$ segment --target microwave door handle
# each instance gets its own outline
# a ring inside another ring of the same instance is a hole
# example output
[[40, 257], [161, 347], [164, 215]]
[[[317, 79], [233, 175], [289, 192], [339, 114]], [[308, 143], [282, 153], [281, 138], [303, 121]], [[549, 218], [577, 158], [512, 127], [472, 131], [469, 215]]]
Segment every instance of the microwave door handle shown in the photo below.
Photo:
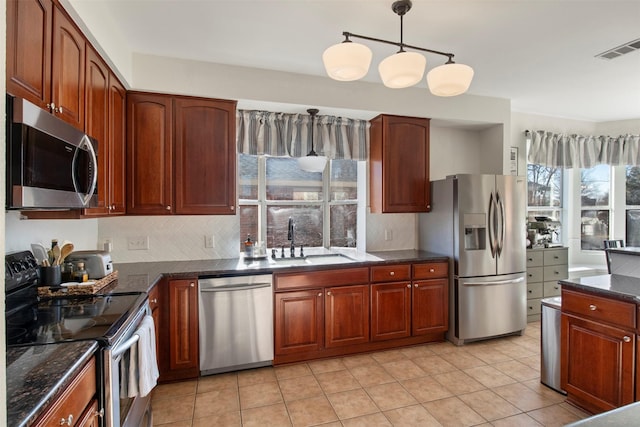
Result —
[[[72, 167], [72, 176], [74, 188], [84, 206], [86, 206], [93, 195], [97, 184], [97, 159], [95, 151], [91, 142], [87, 135], [84, 135], [75, 152]], [[77, 181], [76, 168], [78, 154], [80, 149], [84, 148], [85, 146], [90, 156], [90, 160], [92, 164], [91, 170], [93, 171], [91, 179], [91, 183], [87, 193], [82, 196], [80, 195], [79, 188]]]

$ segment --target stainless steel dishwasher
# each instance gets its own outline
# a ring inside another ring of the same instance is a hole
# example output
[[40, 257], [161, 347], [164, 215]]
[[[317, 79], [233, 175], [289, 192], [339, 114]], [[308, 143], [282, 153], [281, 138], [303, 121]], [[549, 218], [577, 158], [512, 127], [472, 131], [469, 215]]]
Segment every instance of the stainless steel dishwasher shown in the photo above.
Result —
[[256, 275], [251, 276], [217, 277], [203, 277], [199, 279], [199, 335], [200, 369], [201, 375], [211, 374], [271, 365], [273, 358], [273, 310], [272, 275]]

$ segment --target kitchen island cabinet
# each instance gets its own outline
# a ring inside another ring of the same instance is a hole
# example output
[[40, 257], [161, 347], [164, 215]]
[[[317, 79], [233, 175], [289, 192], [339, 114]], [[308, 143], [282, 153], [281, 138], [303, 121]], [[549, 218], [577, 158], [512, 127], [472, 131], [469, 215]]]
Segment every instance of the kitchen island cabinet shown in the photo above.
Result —
[[370, 137], [370, 204], [372, 213], [405, 213], [426, 212], [430, 211], [429, 149], [429, 119], [386, 115], [380, 115], [371, 120]]

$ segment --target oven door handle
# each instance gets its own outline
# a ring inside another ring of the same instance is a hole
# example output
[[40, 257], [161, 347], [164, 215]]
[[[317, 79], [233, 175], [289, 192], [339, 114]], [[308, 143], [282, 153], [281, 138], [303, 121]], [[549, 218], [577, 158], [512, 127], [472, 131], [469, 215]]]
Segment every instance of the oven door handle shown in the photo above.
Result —
[[136, 343], [139, 341], [140, 337], [138, 334], [134, 334], [134, 335], [119, 346], [112, 350], [112, 359], [116, 359], [128, 350]]

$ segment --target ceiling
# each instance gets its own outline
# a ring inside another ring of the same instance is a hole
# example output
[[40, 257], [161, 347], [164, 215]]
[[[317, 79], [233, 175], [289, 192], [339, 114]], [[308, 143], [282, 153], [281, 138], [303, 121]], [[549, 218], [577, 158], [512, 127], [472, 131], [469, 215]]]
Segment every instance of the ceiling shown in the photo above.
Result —
[[[468, 93], [510, 99], [514, 111], [597, 122], [640, 118], [640, 49], [612, 60], [594, 58], [597, 54], [640, 38], [640, 1], [605, 0], [597, 1], [571, 0], [414, 0], [412, 10], [404, 17], [404, 43], [454, 53], [456, 61], [473, 67], [476, 73]], [[314, 75], [325, 75], [321, 57], [323, 50], [342, 40], [341, 32], [345, 31], [399, 42], [400, 20], [391, 10], [391, 0], [75, 0], [79, 1], [102, 2], [115, 31], [119, 31], [134, 52]], [[393, 46], [364, 41], [374, 53], [372, 65], [365, 81], [380, 82], [376, 64], [396, 50]], [[427, 69], [443, 63], [443, 57], [427, 54]], [[428, 92], [425, 81], [419, 84]]]

